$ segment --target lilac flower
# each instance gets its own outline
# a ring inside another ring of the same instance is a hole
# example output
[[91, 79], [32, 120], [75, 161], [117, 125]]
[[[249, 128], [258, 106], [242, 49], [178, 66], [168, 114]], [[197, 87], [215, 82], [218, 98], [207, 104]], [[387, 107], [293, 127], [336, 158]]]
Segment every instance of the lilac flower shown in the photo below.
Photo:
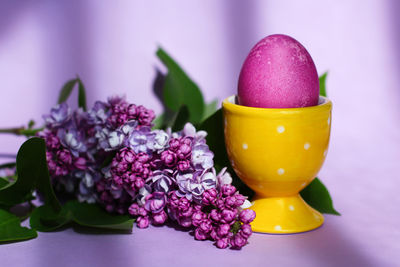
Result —
[[153, 146], [155, 150], [160, 150], [165, 148], [169, 140], [169, 135], [165, 132], [161, 130], [154, 130], [153, 133], [155, 134], [154, 139], [154, 141]]
[[255, 212], [254, 211], [249, 209], [244, 209], [246, 210], [241, 211], [239, 215], [239, 217], [240, 221], [246, 224], [248, 224], [254, 220], [256, 216]]
[[120, 148], [124, 141], [125, 137], [124, 133], [120, 131], [116, 130], [118, 131], [114, 131], [108, 134], [107, 139], [107, 143], [108, 147], [104, 149], [106, 150], [104, 151], [114, 150]]
[[[224, 167], [217, 176], [218, 186], [221, 187], [224, 185], [228, 185], [232, 183], [232, 178], [230, 174], [226, 171], [227, 169], [228, 168]], [[214, 173], [215, 173], [215, 169], [213, 168]]]
[[136, 199], [137, 203], [141, 206], [143, 206], [145, 205], [147, 196], [151, 194], [151, 187], [148, 185], [146, 185], [139, 189], [139, 190], [137, 194]]
[[73, 163], [75, 168], [79, 170], [85, 170], [87, 167], [87, 160], [83, 157], [79, 157], [74, 159], [74, 163]]
[[45, 121], [47, 127], [52, 128], [56, 128], [61, 126], [65, 124], [70, 120], [72, 115], [72, 111], [68, 106], [66, 103], [61, 103], [52, 108], [49, 115], [44, 115], [43, 117]]
[[171, 168], [175, 166], [177, 161], [177, 159], [176, 154], [172, 151], [168, 150], [161, 152], [161, 160], [167, 167], [171, 167]]
[[141, 125], [146, 125], [150, 126], [152, 121], [154, 120], [155, 116], [154, 112], [152, 110], [146, 109], [146, 108], [142, 106], [138, 106], [137, 108], [136, 106], [136, 111], [138, 120]]
[[63, 165], [67, 166], [70, 166], [72, 163], [72, 156], [69, 150], [65, 149], [62, 149], [58, 151], [57, 152], [56, 154], [58, 159]]
[[144, 217], [139, 217], [137, 220], [137, 224], [139, 228], [147, 228], [149, 225], [150, 221], [148, 216], [142, 216]]
[[247, 244], [247, 239], [243, 236], [241, 234], [237, 234], [233, 236], [230, 241], [232, 247], [236, 249], [240, 249], [242, 247]]
[[134, 130], [128, 138], [127, 143], [126, 145], [135, 151], [135, 153], [143, 152], [147, 153], [151, 153], [154, 149], [154, 143], [155, 133], [151, 132], [151, 129], [148, 127], [142, 127], [138, 130]]
[[70, 150], [72, 154], [76, 157], [78, 157], [79, 153], [86, 152], [87, 149], [82, 134], [75, 129], [68, 129], [61, 128], [58, 132], [58, 136], [60, 140], [62, 145]]
[[216, 246], [219, 248], [224, 249], [228, 247], [229, 245], [229, 239], [227, 238], [220, 238], [222, 239], [218, 239], [216, 243]]
[[163, 210], [158, 213], [152, 215], [153, 223], [157, 225], [161, 225], [162, 224], [166, 222], [164, 221], [166, 221], [168, 217], [167, 213]]
[[242, 224], [240, 230], [240, 232], [243, 237], [248, 238], [251, 236], [252, 232], [252, 230], [250, 224]]
[[196, 228], [195, 231], [195, 239], [199, 240], [203, 240], [207, 239], [207, 237], [206, 233], [199, 228]]
[[182, 132], [183, 136], [187, 136], [192, 137], [194, 138], [196, 142], [205, 143], [205, 137], [207, 136], [207, 132], [203, 131], [196, 131], [195, 127], [190, 123], [186, 123], [184, 127]]
[[237, 210], [231, 209], [223, 209], [221, 213], [221, 222], [230, 224], [232, 222], [235, 220], [237, 214]]
[[[252, 232], [249, 223], [256, 217], [252, 210], [243, 210], [248, 202], [231, 184], [232, 178], [224, 167], [217, 175], [214, 168], [213, 155], [206, 143], [206, 132], [197, 130], [191, 123], [186, 124], [182, 131], [173, 133], [169, 130], [151, 130], [151, 125], [155, 112], [144, 107], [131, 104], [121, 97], [112, 97], [106, 102], [96, 102], [93, 108], [86, 112], [79, 108], [72, 112], [65, 103], [52, 109], [49, 115], [45, 115], [46, 129], [39, 134], [46, 139], [47, 150], [46, 155], [51, 176], [56, 189], [61, 188], [68, 192], [75, 194], [78, 200], [93, 203], [99, 201], [108, 212], [127, 213], [136, 217], [138, 228], [146, 228], [150, 223], [158, 225], [163, 224], [169, 218], [186, 228], [191, 227], [196, 240], [212, 239], [219, 248], [233, 247], [238, 249], [245, 245]], [[103, 168], [102, 164], [111, 154], [112, 149], [117, 151], [109, 165]]]
[[125, 136], [129, 136], [138, 126], [138, 122], [135, 120], [131, 120], [129, 121], [120, 127], [120, 129]]
[[93, 125], [105, 124], [110, 112], [108, 110], [109, 108], [107, 104], [103, 102], [99, 101], [96, 101], [92, 109], [90, 109], [87, 113], [88, 122]]
[[194, 146], [192, 150], [192, 161], [193, 165], [197, 168], [206, 169], [213, 167], [213, 159], [214, 155], [209, 149], [207, 145], [203, 144], [199, 144], [199, 145]]
[[173, 175], [172, 170], [166, 169], [162, 171], [160, 170], [154, 171], [152, 176], [147, 180], [147, 182], [151, 180], [151, 182], [154, 191], [162, 192], [167, 193], [171, 190], [173, 184], [175, 183], [172, 176]]
[[146, 198], [145, 206], [144, 206], [147, 211], [154, 213], [158, 213], [162, 210], [163, 210], [166, 204], [167, 200], [166, 195], [162, 192], [155, 192], [153, 193], [148, 195]]
[[221, 187], [221, 191], [224, 197], [225, 196], [229, 196], [233, 195], [236, 191], [236, 188], [232, 185], [225, 185]]
[[206, 218], [206, 214], [203, 212], [199, 210], [197, 211], [195, 211], [192, 215], [192, 224], [197, 227], [200, 226], [200, 225], [205, 218]]
[[177, 163], [177, 168], [180, 172], [184, 172], [188, 170], [188, 168], [189, 170], [191, 166], [189, 161], [187, 160], [182, 160]]
[[207, 190], [214, 188], [216, 185], [216, 176], [211, 172], [207, 171], [201, 172], [197, 171], [193, 173], [178, 174], [176, 178], [177, 179], [177, 183], [179, 187], [179, 191], [176, 193], [180, 196], [184, 196], [190, 200], [194, 199], [198, 202], [200, 202], [202, 198], [202, 195], [206, 189]]
[[125, 96], [113, 95], [109, 97], [108, 97], [107, 101], [109, 105], [114, 106], [115, 106], [126, 101], [126, 97]]
[[229, 224], [224, 223], [224, 224], [219, 225], [219, 227], [217, 229], [217, 235], [220, 237], [225, 237], [229, 234], [231, 227]]

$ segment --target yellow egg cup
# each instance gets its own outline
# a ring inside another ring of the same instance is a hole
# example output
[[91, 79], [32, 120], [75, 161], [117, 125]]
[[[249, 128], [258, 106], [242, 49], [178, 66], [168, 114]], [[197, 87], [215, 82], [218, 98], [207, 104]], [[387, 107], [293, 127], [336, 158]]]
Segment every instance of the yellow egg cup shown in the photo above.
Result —
[[225, 143], [232, 166], [243, 182], [256, 192], [251, 209], [256, 212], [256, 217], [252, 224], [253, 232], [284, 234], [304, 232], [317, 228], [323, 224], [324, 218], [320, 213], [309, 206], [298, 193], [309, 184], [317, 175], [326, 157], [330, 136], [332, 102], [324, 97], [320, 97], [318, 105], [310, 107], [277, 109], [273, 108], [256, 108], [238, 105], [235, 96], [230, 96], [223, 101]]

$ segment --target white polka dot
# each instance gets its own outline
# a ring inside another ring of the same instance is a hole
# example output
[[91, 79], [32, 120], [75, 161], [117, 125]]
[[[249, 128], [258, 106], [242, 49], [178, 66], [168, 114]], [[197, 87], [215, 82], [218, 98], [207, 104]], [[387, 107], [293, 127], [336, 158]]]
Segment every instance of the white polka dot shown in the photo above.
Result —
[[277, 231], [283, 230], [281, 229], [283, 228], [279, 225], [277, 225], [273, 228]]
[[277, 172], [279, 175], [283, 175], [285, 171], [283, 168], [279, 168], [277, 171]]
[[248, 145], [245, 143], [244, 142], [242, 146], [244, 150], [247, 150], [248, 149]]
[[327, 150], [325, 150], [323, 154], [324, 156], [325, 158], [327, 154]]
[[231, 160], [231, 165], [234, 166], [235, 165], [233, 160]]
[[295, 209], [293, 205], [289, 205], [289, 210], [293, 211]]
[[330, 118], [329, 116], [327, 122], [329, 126], [330, 123]]
[[226, 127], [227, 124], [227, 120], [225, 118], [224, 123]]
[[306, 183], [302, 183], [301, 186], [301, 187], [305, 187], [306, 185]]
[[309, 143], [305, 143], [304, 145], [304, 149], [307, 150], [310, 148], [310, 144]]
[[278, 133], [283, 133], [285, 131], [285, 127], [283, 126], [278, 126], [277, 129]]

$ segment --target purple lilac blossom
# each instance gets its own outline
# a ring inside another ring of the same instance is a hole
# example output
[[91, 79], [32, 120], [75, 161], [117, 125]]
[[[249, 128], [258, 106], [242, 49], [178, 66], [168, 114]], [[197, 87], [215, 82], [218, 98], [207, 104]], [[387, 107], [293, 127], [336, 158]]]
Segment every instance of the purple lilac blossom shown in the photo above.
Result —
[[199, 202], [202, 198], [204, 191], [211, 189], [215, 187], [217, 183], [217, 179], [214, 173], [208, 169], [204, 171], [197, 171], [193, 173], [178, 174], [176, 178], [177, 184], [179, 188], [177, 192], [178, 196], [183, 197], [184, 195], [187, 199], [192, 200]]
[[42, 116], [44, 118], [46, 125], [46, 127], [51, 128], [57, 128], [62, 126], [66, 124], [70, 121], [72, 115], [72, 111], [66, 103], [61, 103], [52, 108], [51, 107], [50, 114]]
[[139, 153], [142, 152], [151, 154], [154, 150], [154, 145], [155, 133], [151, 131], [150, 127], [146, 127], [144, 126], [137, 130], [133, 130], [129, 137], [128, 137], [127, 141], [125, 145], [131, 148], [135, 153]]
[[[76, 194], [77, 200], [91, 203], [100, 202], [108, 212], [127, 213], [137, 217], [138, 228], [146, 228], [150, 224], [160, 225], [170, 219], [185, 227], [191, 227], [195, 238], [199, 240], [213, 240], [218, 248], [230, 248], [239, 249], [245, 245], [252, 232], [250, 224], [255, 218], [255, 212], [248, 209], [249, 202], [231, 186], [232, 178], [225, 168], [216, 174], [213, 159], [214, 155], [206, 144], [206, 131], [197, 131], [192, 124], [187, 123], [182, 131], [173, 133], [169, 130], [151, 130], [154, 112], [143, 107], [131, 104], [121, 97], [111, 97], [105, 102], [98, 101], [88, 112], [78, 109], [72, 112], [66, 104], [61, 104], [52, 109], [50, 115], [45, 115], [46, 127], [40, 134], [46, 141], [49, 170], [56, 188], [63, 187], [65, 191]], [[115, 153], [110, 165], [100, 170], [104, 160]]]

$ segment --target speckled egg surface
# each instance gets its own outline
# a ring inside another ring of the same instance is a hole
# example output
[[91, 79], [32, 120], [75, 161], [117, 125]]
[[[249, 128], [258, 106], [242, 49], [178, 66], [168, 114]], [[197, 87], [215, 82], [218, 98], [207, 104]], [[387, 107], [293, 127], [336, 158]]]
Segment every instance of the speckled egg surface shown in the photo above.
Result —
[[271, 108], [291, 108], [313, 106], [318, 104], [319, 92], [319, 83], [317, 71], [314, 63], [310, 55], [304, 47], [292, 37], [285, 35], [277, 34], [268, 36], [261, 40], [252, 48], [243, 65], [240, 73], [238, 87], [238, 98], [239, 104], [252, 107]]

